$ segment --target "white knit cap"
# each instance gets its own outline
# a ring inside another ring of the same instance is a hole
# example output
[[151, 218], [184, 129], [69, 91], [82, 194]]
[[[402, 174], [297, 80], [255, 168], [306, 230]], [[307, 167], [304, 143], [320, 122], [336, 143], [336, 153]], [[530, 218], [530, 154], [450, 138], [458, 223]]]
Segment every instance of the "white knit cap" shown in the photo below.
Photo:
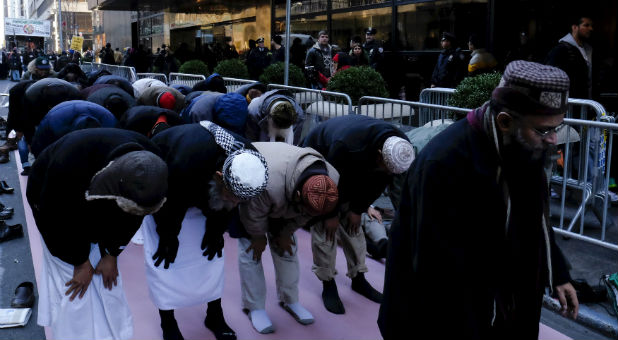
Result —
[[413, 146], [405, 139], [396, 136], [392, 136], [387, 138], [382, 147], [382, 156], [385, 164], [391, 173], [396, 174], [400, 174], [407, 171], [415, 157]]

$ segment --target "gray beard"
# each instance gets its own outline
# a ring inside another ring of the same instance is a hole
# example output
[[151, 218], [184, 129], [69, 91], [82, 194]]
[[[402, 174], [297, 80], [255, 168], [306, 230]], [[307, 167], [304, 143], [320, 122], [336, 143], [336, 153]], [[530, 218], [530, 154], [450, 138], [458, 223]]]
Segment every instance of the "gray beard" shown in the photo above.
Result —
[[208, 202], [211, 209], [216, 211], [220, 211], [224, 209], [228, 211], [232, 210], [236, 205], [232, 202], [228, 201], [224, 199], [222, 194], [223, 186], [215, 180], [211, 180], [209, 183], [209, 200]]

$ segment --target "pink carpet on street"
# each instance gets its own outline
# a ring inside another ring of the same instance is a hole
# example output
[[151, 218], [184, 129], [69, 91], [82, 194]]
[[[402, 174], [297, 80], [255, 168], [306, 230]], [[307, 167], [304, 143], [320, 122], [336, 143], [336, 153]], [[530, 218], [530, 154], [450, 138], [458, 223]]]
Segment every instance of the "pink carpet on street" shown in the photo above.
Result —
[[[248, 317], [242, 312], [240, 286], [237, 259], [237, 240], [225, 236], [225, 286], [222, 300], [225, 317], [230, 327], [236, 331], [238, 339], [382, 339], [376, 323], [379, 305], [368, 300], [351, 290], [351, 280], [345, 276], [347, 263], [340, 247], [337, 254], [337, 283], [340, 296], [347, 312], [342, 315], [336, 315], [329, 312], [323, 307], [321, 296], [322, 284], [311, 271], [312, 257], [309, 233], [301, 229], [297, 233], [299, 258], [301, 267], [300, 288], [300, 301], [314, 316], [316, 322], [307, 326], [300, 325], [278, 304], [275, 287], [274, 270], [268, 247], [262, 257], [267, 283], [267, 293], [266, 308], [275, 328], [275, 333], [263, 335], [254, 330]], [[158, 311], [150, 299], [146, 280], [143, 247], [130, 243], [118, 259], [119, 267], [124, 283], [124, 288], [133, 317], [134, 325], [134, 339], [162, 339]], [[203, 326], [206, 305], [200, 305], [177, 310], [175, 314], [180, 329], [186, 339], [215, 339], [213, 334]], [[25, 195], [27, 177], [20, 176], [20, 181], [35, 272], [38, 282], [41, 269], [42, 258], [40, 237]], [[377, 289], [383, 291], [384, 263], [367, 258], [367, 264], [369, 271], [366, 275], [368, 281]], [[539, 338], [543, 340], [571, 339], [560, 332], [541, 324]], [[45, 329], [47, 339], [53, 339], [51, 329]], [[428, 337], [440, 338], [440, 330], [436, 328], [436, 333]], [[445, 309], [445, 317], [452, 314]], [[15, 160], [19, 157], [16, 150], [14, 154]], [[21, 173], [21, 163], [17, 161]], [[445, 319], [445, 327], [449, 323]]]

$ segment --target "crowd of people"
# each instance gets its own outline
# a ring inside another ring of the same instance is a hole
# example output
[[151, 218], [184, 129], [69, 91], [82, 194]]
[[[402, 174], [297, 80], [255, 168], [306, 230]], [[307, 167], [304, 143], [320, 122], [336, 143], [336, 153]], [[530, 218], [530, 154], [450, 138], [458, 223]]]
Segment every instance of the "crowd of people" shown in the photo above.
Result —
[[[217, 73], [194, 86], [167, 85], [151, 78], [131, 83], [102, 69], [85, 75], [75, 63], [69, 63], [54, 76], [45, 57], [33, 59], [33, 73], [11, 88], [7, 131], [15, 130], [17, 136], [0, 149], [8, 161], [8, 150], [19, 148], [22, 163], [32, 154], [36, 160], [29, 166], [26, 195], [43, 240], [43, 274], [39, 283], [39, 324], [51, 327], [56, 338], [131, 338], [133, 326], [116, 261], [129, 241], [143, 245], [149, 295], [159, 310], [163, 339], [183, 339], [173, 311], [192, 305], [206, 305], [205, 325], [219, 339], [236, 339], [235, 332], [227, 325], [221, 303], [224, 280], [224, 231], [238, 241], [242, 306], [257, 333], [270, 333], [276, 330], [265, 308], [266, 280], [274, 280], [280, 305], [303, 326], [315, 322], [312, 314], [299, 299], [298, 228], [310, 230], [314, 273], [322, 284], [322, 303], [333, 314], [347, 313], [334, 279], [337, 246], [343, 247], [352, 290], [382, 306], [376, 320], [385, 340], [412, 333], [427, 335], [439, 328], [444, 336], [474, 338], [538, 338], [542, 298], [547, 288], [557, 297], [566, 316], [577, 317], [579, 302], [564, 257], [556, 244], [549, 220], [549, 187], [545, 168], [550, 151], [556, 144], [573, 86], [571, 70], [522, 60], [509, 63], [491, 99], [429, 141], [418, 154], [408, 136], [388, 122], [359, 114], [328, 119], [306, 132], [304, 111], [288, 90], [269, 90], [258, 81], [230, 93]], [[395, 181], [401, 181], [394, 206], [396, 211], [388, 242], [383, 296], [365, 280], [367, 245], [362, 214], [378, 221], [382, 217], [372, 204]], [[305, 62], [329, 78], [345, 57], [332, 53], [327, 32], [321, 32], [317, 43], [307, 52]], [[592, 30], [588, 17], [578, 20], [551, 55], [561, 62], [560, 53], [579, 61], [588, 50], [582, 38]], [[467, 72], [480, 72], [496, 64], [474, 37], [469, 43], [474, 52]], [[382, 48], [368, 40], [369, 58], [360, 50], [360, 39], [352, 39], [347, 57], [373, 66]], [[264, 277], [262, 254], [269, 245], [276, 277]], [[443, 328], [444, 306], [451, 306], [455, 298], [461, 313], [449, 319], [449, 328]], [[255, 60], [266, 60], [264, 40], [257, 40]], [[458, 62], [444, 54], [436, 66]], [[442, 38], [445, 51], [453, 37], [447, 33]], [[116, 53], [107, 45], [103, 58]], [[457, 79], [446, 71], [437, 78]]]

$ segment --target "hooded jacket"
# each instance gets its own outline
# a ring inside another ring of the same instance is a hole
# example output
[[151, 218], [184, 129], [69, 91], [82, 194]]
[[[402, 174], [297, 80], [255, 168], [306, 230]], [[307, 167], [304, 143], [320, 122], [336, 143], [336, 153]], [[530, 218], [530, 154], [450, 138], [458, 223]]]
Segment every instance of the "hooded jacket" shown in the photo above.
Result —
[[591, 98], [592, 74], [592, 48], [587, 43], [580, 47], [570, 33], [559, 40], [558, 45], [553, 48], [549, 53], [545, 63], [559, 68], [566, 72], [569, 77], [570, 81], [569, 98], [580, 98], [587, 99]]
[[182, 117], [186, 123], [197, 123], [203, 120], [213, 121], [214, 114], [213, 114], [215, 105], [218, 99], [225, 94], [218, 92], [207, 91], [194, 98], [187, 108], [183, 110]]
[[49, 70], [49, 74], [45, 77], [40, 77], [36, 75], [36, 59], [35, 59], [31, 61], [30, 61], [27, 66], [27, 72], [25, 72], [22, 76], [22, 80], [38, 80], [46, 78], [55, 77], [56, 77], [57, 73], [51, 67]]
[[[453, 124], [430, 141], [417, 156], [407, 174], [397, 217], [393, 223], [389, 240], [383, 300], [379, 313], [378, 324], [384, 339], [393, 339], [403, 332], [425, 335], [439, 327], [444, 338], [505, 339], [536, 339], [538, 335], [542, 298], [545, 288], [567, 283], [569, 279], [565, 261], [554, 241], [553, 231], [548, 222], [548, 190], [541, 161], [536, 163], [524, 163], [520, 160], [503, 164], [494, 141], [468, 114], [468, 119], [463, 119]], [[456, 316], [449, 319], [449, 327], [445, 327], [441, 318], [446, 306], [452, 306], [455, 298], [457, 306]], [[507, 210], [509, 198], [512, 205]]]
[[254, 98], [248, 106], [248, 114], [247, 125], [245, 134], [250, 140], [257, 141], [269, 141], [268, 134], [268, 117], [270, 113], [270, 108], [272, 103], [277, 100], [285, 100], [291, 103], [294, 107], [297, 114], [297, 121], [293, 124], [294, 136], [294, 145], [298, 145], [302, 133], [303, 125], [305, 118], [305, 114], [303, 110], [295, 101], [292, 93], [286, 90], [272, 90], [262, 94], [260, 97]]
[[133, 87], [130, 82], [126, 79], [122, 77], [114, 75], [104, 75], [97, 78], [94, 84], [111, 84], [116, 86], [122, 89], [131, 96], [134, 96], [134, 91]]
[[127, 110], [118, 123], [118, 128], [135, 131], [143, 135], [150, 137], [150, 134], [158, 119], [161, 115], [165, 116], [167, 124], [171, 127], [183, 124], [184, 122], [176, 112], [167, 109], [151, 106], [136, 106]]
[[126, 111], [137, 104], [136, 100], [122, 89], [115, 86], [104, 86], [90, 93], [87, 99], [90, 102], [95, 103], [108, 109], [119, 121]]
[[157, 106], [157, 99], [159, 95], [165, 92], [171, 92], [175, 99], [174, 111], [180, 113], [184, 106], [184, 102], [185, 96], [181, 94], [178, 90], [170, 87], [164, 87], [156, 86], [154, 87], [150, 87], [144, 90], [141, 94], [137, 100], [138, 105], [142, 105]]
[[32, 154], [36, 157], [48, 146], [63, 136], [73, 131], [81, 129], [101, 127], [107, 127], [111, 128], [116, 126], [117, 120], [112, 113], [105, 108], [97, 104], [80, 100], [74, 100], [61, 103], [48, 112], [39, 125], [34, 135], [31, 150]]
[[[131, 215], [121, 210], [113, 200], [101, 200], [87, 201], [85, 195], [95, 174], [108, 165], [110, 161], [131, 151], [143, 150], [152, 152], [158, 155], [159, 151], [151, 141], [136, 132], [109, 128], [99, 128], [75, 131], [66, 135], [44, 150], [33, 165], [29, 176], [26, 195], [38, 228], [51, 254], [72, 265], [82, 264], [88, 259], [92, 243], [98, 243], [102, 253], [106, 252], [117, 257], [140, 226], [143, 216]], [[71, 213], [67, 215], [67, 207], [71, 208]]]
[[327, 78], [331, 76], [332, 72], [333, 63], [332, 62], [332, 49], [331, 45], [327, 45], [326, 51], [323, 50], [317, 41], [309, 50], [306, 55], [305, 64], [307, 66], [314, 66], [316, 70], [323, 74]]
[[468, 65], [468, 74], [471, 76], [477, 75], [490, 72], [494, 70], [497, 65], [497, 62], [494, 56], [485, 49], [483, 48], [479, 48], [472, 51], [471, 55], [471, 59]]
[[339, 195], [339, 204], [350, 203], [350, 211], [361, 215], [377, 199], [392, 180], [392, 176], [377, 169], [377, 162], [378, 150], [382, 149], [384, 142], [388, 137], [395, 136], [408, 140], [405, 134], [388, 122], [361, 115], [348, 115], [330, 119], [313, 129], [300, 145], [304, 147], [311, 147], [320, 153], [339, 172], [340, 178], [338, 185]]
[[[301, 174], [311, 166], [317, 162], [324, 164], [329, 177], [337, 184], [339, 179], [339, 175], [335, 168], [327, 162], [321, 154], [310, 148], [302, 148], [279, 142], [255, 142], [254, 146], [264, 157], [268, 165], [268, 184], [265, 191], [256, 197], [239, 205], [240, 219], [248, 234], [261, 236], [268, 232], [272, 232], [279, 235], [290, 236], [299, 228], [304, 226], [314, 217], [306, 213], [302, 206], [302, 202], [296, 202], [295, 194]], [[269, 220], [278, 219], [283, 221], [281, 230], [273, 230]]]
[[[220, 171], [227, 156], [222, 148], [217, 145], [211, 133], [199, 124], [186, 124], [169, 128], [155, 135], [152, 140], [162, 151], [163, 158], [168, 166], [168, 194], [166, 204], [153, 216], [157, 225], [157, 232], [161, 238], [175, 238], [180, 231], [182, 221], [188, 208], [195, 207], [201, 210], [208, 220], [208, 233], [221, 234], [225, 231], [229, 217], [229, 211], [213, 211], [209, 205], [209, 184], [216, 171]], [[230, 132], [237, 140], [244, 143], [246, 148], [255, 149], [250, 142], [242, 137]]]

